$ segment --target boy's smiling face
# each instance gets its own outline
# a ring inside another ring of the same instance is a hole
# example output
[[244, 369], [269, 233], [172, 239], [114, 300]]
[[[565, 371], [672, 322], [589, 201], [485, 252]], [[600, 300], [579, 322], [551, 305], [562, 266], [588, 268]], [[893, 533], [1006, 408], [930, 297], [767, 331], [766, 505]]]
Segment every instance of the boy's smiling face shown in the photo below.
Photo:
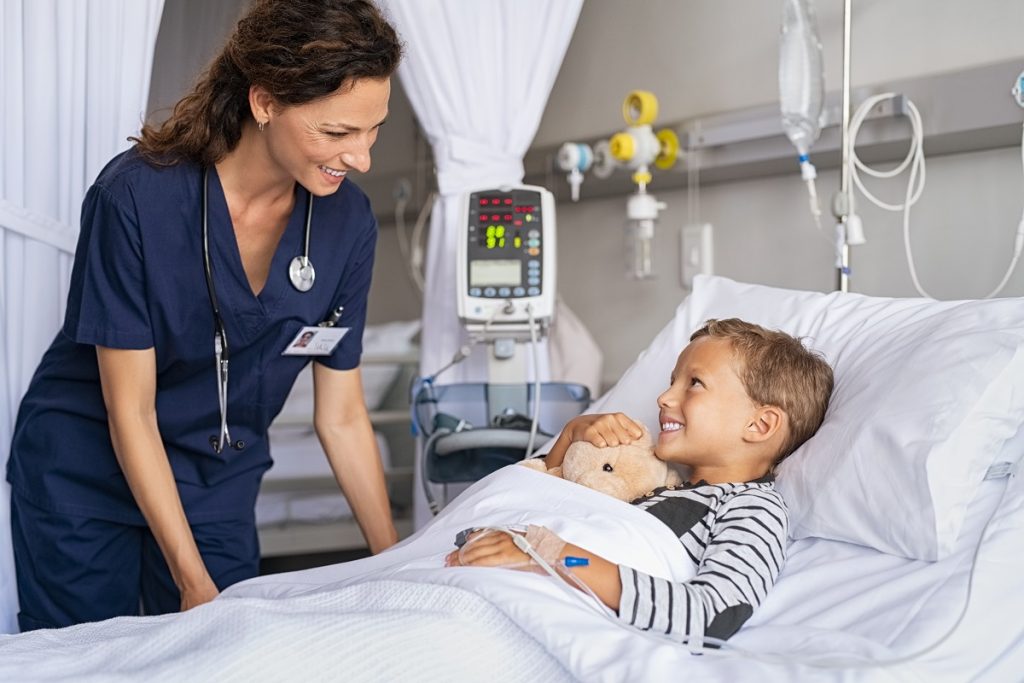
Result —
[[705, 336], [690, 343], [679, 356], [671, 378], [670, 388], [658, 397], [661, 431], [657, 438], [656, 453], [662, 460], [689, 465], [696, 470], [707, 468], [729, 468], [735, 464], [759, 407], [748, 395], [737, 372], [742, 368], [729, 340]]

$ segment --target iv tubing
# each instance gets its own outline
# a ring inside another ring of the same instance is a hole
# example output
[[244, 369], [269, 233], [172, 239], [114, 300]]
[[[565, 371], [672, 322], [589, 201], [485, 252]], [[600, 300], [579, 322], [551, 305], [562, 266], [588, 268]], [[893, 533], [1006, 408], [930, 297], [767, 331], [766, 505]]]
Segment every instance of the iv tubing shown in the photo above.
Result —
[[[910, 208], [919, 200], [925, 185], [925, 160], [923, 152], [923, 127], [918, 109], [910, 99], [906, 100], [907, 114], [912, 126], [911, 144], [906, 157], [899, 165], [888, 171], [880, 171], [870, 168], [860, 160], [856, 153], [856, 137], [863, 122], [870, 110], [878, 103], [896, 97], [896, 93], [885, 93], [868, 98], [859, 106], [851, 124], [849, 150], [850, 166], [849, 170], [857, 187], [867, 199], [880, 208], [891, 211], [902, 211], [903, 242], [911, 278], [917, 292], [923, 297], [934, 298], [923, 287], [917, 273], [910, 241]], [[889, 204], [880, 200], [867, 190], [860, 178], [860, 171], [877, 178], [893, 178], [909, 166], [910, 174], [903, 204]], [[1002, 291], [1019, 262], [1024, 246], [1024, 211], [1016, 231], [1013, 254], [1009, 265], [999, 284], [983, 298], [993, 298]], [[1021, 152], [1022, 173], [1024, 171], [1024, 127], [1022, 127]]]
[[531, 425], [530, 435], [524, 458], [529, 458], [534, 450], [535, 440], [538, 428], [541, 399], [541, 376], [539, 362], [537, 331], [537, 324], [533, 315], [533, 309], [532, 304], [527, 304], [526, 308], [529, 318], [529, 322], [535, 381], [533, 414]]

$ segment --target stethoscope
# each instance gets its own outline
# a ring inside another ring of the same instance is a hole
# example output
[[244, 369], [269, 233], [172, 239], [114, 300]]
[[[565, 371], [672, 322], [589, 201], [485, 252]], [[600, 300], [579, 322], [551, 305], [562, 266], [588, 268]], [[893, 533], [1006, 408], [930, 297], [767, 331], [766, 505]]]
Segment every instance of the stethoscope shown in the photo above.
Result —
[[[208, 235], [208, 168], [203, 172], [202, 201], [202, 229], [204, 266], [206, 283], [214, 319], [214, 343], [218, 384], [218, 399], [220, 411], [220, 436], [211, 436], [209, 441], [215, 452], [220, 454], [223, 450], [226, 443], [236, 450], [242, 450], [245, 445], [241, 439], [232, 443], [227, 423], [227, 409], [229, 354], [229, 348], [224, 324], [220, 311], [212, 274]], [[313, 202], [312, 194], [308, 193], [305, 227], [304, 253], [293, 258], [289, 266], [289, 278], [293, 286], [300, 292], [307, 292], [312, 288], [315, 278], [315, 271], [309, 257], [310, 232]]]

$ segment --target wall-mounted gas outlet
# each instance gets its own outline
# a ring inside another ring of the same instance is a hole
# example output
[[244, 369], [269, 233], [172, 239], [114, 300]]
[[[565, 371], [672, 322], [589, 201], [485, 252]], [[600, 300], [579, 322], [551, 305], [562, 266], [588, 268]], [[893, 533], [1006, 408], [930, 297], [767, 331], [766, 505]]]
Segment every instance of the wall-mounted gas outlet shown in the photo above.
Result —
[[688, 290], [692, 289], [694, 277], [699, 274], [713, 275], [713, 231], [710, 223], [683, 226], [681, 236], [681, 285]]
[[1024, 108], [1024, 70], [1017, 77], [1011, 92], [1018, 106]]

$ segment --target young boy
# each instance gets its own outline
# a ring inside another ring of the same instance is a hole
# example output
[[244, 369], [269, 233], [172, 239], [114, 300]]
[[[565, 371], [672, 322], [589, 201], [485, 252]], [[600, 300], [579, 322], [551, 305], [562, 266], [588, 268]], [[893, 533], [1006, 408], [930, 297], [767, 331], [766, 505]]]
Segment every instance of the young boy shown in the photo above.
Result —
[[[639, 629], [661, 633], [678, 640], [708, 636], [725, 640], [734, 634], [760, 604], [778, 576], [785, 557], [787, 522], [786, 504], [773, 485], [773, 468], [819, 429], [833, 388], [833, 372], [825, 360], [788, 335], [736, 319], [712, 320], [695, 333], [678, 358], [667, 390], [658, 397], [661, 429], [655, 449], [659, 459], [690, 466], [689, 481], [680, 487], [662, 488], [632, 503], [662, 519], [679, 537], [684, 551], [695, 566], [696, 577], [679, 584], [622, 566], [563, 541], [546, 529], [534, 527], [535, 543], [542, 543], [554, 562], [569, 556], [589, 558], [589, 565], [572, 569], [622, 620]], [[640, 425], [621, 413], [581, 415], [567, 424], [545, 460], [549, 468], [560, 464], [570, 443], [585, 440], [599, 447], [628, 443], [641, 436]], [[529, 563], [507, 534], [491, 534], [478, 539], [460, 555], [457, 551], [448, 556], [448, 565], [495, 566]]]

